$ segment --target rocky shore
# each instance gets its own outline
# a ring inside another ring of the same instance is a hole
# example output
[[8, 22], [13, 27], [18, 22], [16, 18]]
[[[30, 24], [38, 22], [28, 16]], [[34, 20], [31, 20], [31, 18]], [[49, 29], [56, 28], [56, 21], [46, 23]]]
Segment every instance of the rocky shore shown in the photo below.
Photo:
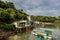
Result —
[[0, 40], [7, 40], [5, 39], [12, 35], [14, 35], [14, 32], [10, 31], [4, 31], [0, 32]]

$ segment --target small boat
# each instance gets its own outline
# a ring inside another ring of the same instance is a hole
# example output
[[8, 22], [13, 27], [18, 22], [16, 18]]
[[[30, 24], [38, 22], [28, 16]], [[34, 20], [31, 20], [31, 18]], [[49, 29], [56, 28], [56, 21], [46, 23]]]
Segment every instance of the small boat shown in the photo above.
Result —
[[52, 31], [55, 29], [44, 28], [40, 28], [36, 30], [33, 30], [32, 34], [33, 32], [33, 36], [34, 35], [38, 37], [39, 36], [44, 38], [45, 39], [52, 39], [53, 38], [52, 35]]

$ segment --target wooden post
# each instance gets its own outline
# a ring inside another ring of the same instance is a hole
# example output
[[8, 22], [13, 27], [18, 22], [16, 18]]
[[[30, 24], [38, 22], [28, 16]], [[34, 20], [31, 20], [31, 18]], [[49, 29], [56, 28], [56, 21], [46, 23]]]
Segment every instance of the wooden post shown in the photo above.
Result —
[[26, 32], [29, 32], [30, 31], [30, 27], [26, 27]]

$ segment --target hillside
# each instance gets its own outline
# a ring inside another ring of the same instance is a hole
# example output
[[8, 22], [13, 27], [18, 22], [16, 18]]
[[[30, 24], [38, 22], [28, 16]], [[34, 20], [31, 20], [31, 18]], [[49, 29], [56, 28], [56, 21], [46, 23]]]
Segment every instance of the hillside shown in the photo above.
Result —
[[0, 22], [7, 23], [11, 23], [15, 21], [22, 20], [27, 20], [27, 14], [21, 9], [17, 10], [14, 6], [15, 5], [11, 2], [4, 2], [0, 0]]

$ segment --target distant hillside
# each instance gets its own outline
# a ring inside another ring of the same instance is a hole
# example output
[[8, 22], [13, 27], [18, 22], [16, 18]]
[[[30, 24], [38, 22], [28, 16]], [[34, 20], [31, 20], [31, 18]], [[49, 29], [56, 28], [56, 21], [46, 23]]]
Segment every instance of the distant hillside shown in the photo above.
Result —
[[31, 16], [31, 19], [34, 21], [46, 22], [52, 22], [52, 23], [56, 21], [58, 19], [56, 17], [46, 16]]

